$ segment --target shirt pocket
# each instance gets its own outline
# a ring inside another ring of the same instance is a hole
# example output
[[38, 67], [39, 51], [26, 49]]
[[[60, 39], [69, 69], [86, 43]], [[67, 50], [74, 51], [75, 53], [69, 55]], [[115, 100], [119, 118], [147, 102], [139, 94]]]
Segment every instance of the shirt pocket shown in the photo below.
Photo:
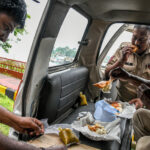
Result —
[[132, 62], [126, 62], [123, 67], [124, 69], [130, 73], [135, 73], [136, 69], [136, 67], [134, 63]]

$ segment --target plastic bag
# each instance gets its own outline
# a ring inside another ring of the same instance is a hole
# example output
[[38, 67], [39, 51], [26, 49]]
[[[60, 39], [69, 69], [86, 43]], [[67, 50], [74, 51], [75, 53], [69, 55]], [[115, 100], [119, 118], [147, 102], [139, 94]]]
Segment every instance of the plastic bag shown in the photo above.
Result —
[[118, 118], [116, 117], [126, 118], [131, 119], [132, 118], [135, 111], [136, 111], [135, 106], [136, 105], [130, 105], [130, 104], [126, 102], [116, 101], [121, 104], [121, 110], [122, 111], [118, 111], [120, 110], [119, 108], [118, 110], [109, 104], [109, 100], [102, 100], [98, 101], [95, 105], [95, 109], [94, 118], [97, 120], [104, 122], [110, 122], [116, 119]]
[[102, 100], [98, 101], [95, 105], [95, 109], [94, 118], [97, 120], [104, 122], [110, 122], [115, 120], [116, 119], [117, 119], [116, 113], [119, 113], [119, 111], [110, 105], [104, 100]]
[[[94, 119], [91, 113], [89, 112], [81, 112], [77, 118], [78, 119], [71, 124], [72, 128], [76, 130], [77, 131], [81, 132], [83, 135], [92, 140], [97, 141], [111, 141], [115, 140], [119, 142], [120, 144], [121, 131], [120, 124], [120, 120], [121, 122], [120, 118], [116, 119], [115, 121], [109, 122], [102, 122], [95, 120]], [[91, 131], [88, 127], [88, 125], [91, 125], [92, 126], [97, 124], [101, 124], [100, 125], [104, 126], [105, 130], [106, 130], [106, 134], [99, 134], [96, 132]]]

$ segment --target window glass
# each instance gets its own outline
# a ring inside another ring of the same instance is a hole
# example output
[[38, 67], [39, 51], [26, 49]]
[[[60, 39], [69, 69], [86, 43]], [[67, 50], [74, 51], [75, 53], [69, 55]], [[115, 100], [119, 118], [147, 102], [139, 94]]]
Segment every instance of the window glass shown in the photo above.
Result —
[[88, 23], [88, 22], [87, 18], [86, 18], [79, 13], [73, 9], [71, 8], [68, 13], [62, 25], [55, 43], [54, 48], [52, 52], [52, 54], [50, 58], [49, 66], [51, 67], [53, 66], [57, 66], [70, 63], [74, 61], [75, 57], [79, 47], [78, 41], [81, 41], [82, 38]]
[[118, 23], [116, 24], [112, 24], [107, 31], [106, 35], [105, 36], [100, 50], [100, 54], [101, 54], [107, 44], [112, 37], [116, 32], [123, 24], [124, 23]]
[[[124, 30], [121, 34], [120, 32], [120, 35], [112, 45], [104, 59], [101, 65], [101, 72], [103, 72], [104, 73], [106, 66], [111, 57], [113, 56], [121, 44], [121, 43], [126, 42], [131, 42], [132, 34], [133, 36], [132, 32], [127, 30], [128, 31]], [[114, 24], [112, 28], [111, 26], [110, 29], [109, 28], [106, 34], [106, 37], [104, 38], [104, 42], [101, 49], [102, 50], [104, 49], [106, 45], [109, 41], [111, 38], [116, 32], [123, 24]]]
[[114, 43], [107, 54], [104, 60], [103, 59], [102, 67], [105, 67], [109, 60], [115, 53], [117, 49], [118, 49], [121, 44], [121, 43], [126, 42], [131, 42], [132, 34], [132, 33], [125, 31], [118, 37], [118, 38]]

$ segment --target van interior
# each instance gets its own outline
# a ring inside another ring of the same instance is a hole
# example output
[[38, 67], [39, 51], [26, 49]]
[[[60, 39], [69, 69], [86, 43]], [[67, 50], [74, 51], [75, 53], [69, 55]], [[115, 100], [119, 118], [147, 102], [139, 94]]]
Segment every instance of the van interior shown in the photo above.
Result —
[[[115, 101], [117, 93], [115, 86], [115, 81], [110, 93], [107, 95], [92, 85], [105, 79], [105, 68], [111, 56], [115, 53], [117, 46], [126, 39], [126, 34], [130, 35], [127, 41], [131, 41], [132, 31], [134, 24], [150, 24], [150, 13], [149, 6], [150, 2], [145, 0], [140, 0], [132, 1], [128, 0], [124, 1], [120, 0], [91, 0], [48, 0], [33, 41], [26, 68], [21, 86], [18, 93], [14, 108], [14, 113], [24, 116], [30, 116], [35, 117], [41, 120], [46, 120], [49, 125], [63, 123], [71, 124], [77, 117], [79, 113], [84, 111], [94, 113], [95, 109], [95, 102], [101, 99], [107, 98]], [[85, 144], [92, 146], [99, 149], [116, 150], [129, 150], [131, 147], [131, 141], [132, 123], [131, 119], [121, 119], [121, 143], [114, 141], [92, 141], [82, 135], [80, 137], [80, 141]], [[80, 106], [80, 92], [84, 93], [87, 97], [88, 105], [84, 106]], [[27, 138], [23, 135], [18, 136], [22, 141]], [[12, 136], [16, 135], [14, 130], [9, 134]], [[70, 49], [71, 54], [68, 53]], [[70, 21], [71, 18], [74, 21]], [[67, 48], [67, 42], [69, 46]]]

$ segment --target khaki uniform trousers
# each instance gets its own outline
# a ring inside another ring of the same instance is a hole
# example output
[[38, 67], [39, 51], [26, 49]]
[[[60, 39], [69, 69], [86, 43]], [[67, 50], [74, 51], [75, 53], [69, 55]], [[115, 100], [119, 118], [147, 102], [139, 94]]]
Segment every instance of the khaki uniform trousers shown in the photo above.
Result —
[[136, 150], [150, 150], [150, 136], [143, 136], [145, 137], [141, 137], [138, 141], [136, 146]]
[[135, 137], [135, 139], [137, 142], [136, 150], [150, 150], [150, 110], [142, 109], [140, 109], [136, 111], [133, 117], [133, 125]]

